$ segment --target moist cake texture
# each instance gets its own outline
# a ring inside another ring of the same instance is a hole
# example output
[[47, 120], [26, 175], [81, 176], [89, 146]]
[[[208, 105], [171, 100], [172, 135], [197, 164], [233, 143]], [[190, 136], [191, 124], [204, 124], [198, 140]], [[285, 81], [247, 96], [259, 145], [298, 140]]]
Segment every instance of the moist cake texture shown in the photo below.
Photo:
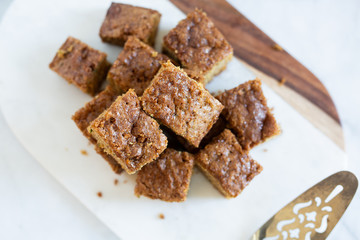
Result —
[[178, 23], [178, 25], [174, 28], [164, 37], [163, 44], [163, 50], [172, 57], [180, 62], [182, 67], [198, 72], [200, 75], [204, 75], [204, 85], [210, 81], [213, 77], [225, 69], [228, 62], [233, 57], [233, 49], [218, 29], [214, 25], [212, 21], [208, 18], [206, 14], [200, 10], [196, 9], [196, 10], [188, 14], [186, 18]]
[[139, 99], [132, 88], [127, 93], [118, 97], [113, 104], [89, 125], [88, 129], [89, 133], [97, 140], [97, 144], [107, 153], [111, 155], [122, 167], [127, 173], [132, 174], [141, 169], [144, 165], [153, 161], [166, 149], [167, 143], [167, 139], [160, 129], [157, 122], [141, 110]]
[[104, 53], [94, 49], [79, 40], [72, 37], [68, 37], [64, 44], [59, 49], [49, 66], [51, 69], [70, 83], [76, 86], [84, 92], [94, 96], [98, 91], [105, 78], [110, 66], [106, 59], [107, 55]]
[[170, 202], [178, 202], [185, 201], [189, 187], [194, 162], [194, 158], [192, 154], [186, 152], [182, 152], [169, 148], [167, 148], [159, 157], [157, 160], [144, 166], [139, 172], [136, 180], [135, 195], [139, 196], [142, 195], [154, 199], [158, 199]]
[[195, 159], [197, 166], [200, 168], [213, 184], [225, 197], [230, 198], [236, 197], [249, 183], [252, 179], [262, 171], [262, 166], [251, 158], [246, 151], [244, 151], [236, 139], [235, 135], [230, 130], [225, 129], [220, 135], [216, 137], [203, 149], [196, 154]]
[[141, 96], [161, 66], [161, 63], [165, 62], [169, 59], [165, 55], [157, 53], [155, 50], [135, 37], [130, 36], [125, 44], [123, 51], [119, 55], [117, 59], [111, 67], [107, 76], [107, 79], [113, 87], [115, 89], [119, 92], [125, 92], [131, 88], [133, 88], [137, 95]]
[[95, 151], [99, 154], [108, 162], [112, 169], [116, 173], [122, 173], [122, 167], [113, 157], [106, 153], [100, 148], [96, 145], [97, 141], [88, 133], [87, 128], [94, 119], [95, 119], [114, 102], [118, 95], [117, 93], [108, 86], [106, 89], [101, 92], [94, 98], [83, 107], [76, 112], [72, 117], [72, 118], [78, 127], [82, 132], [90, 141], [91, 143], [95, 144]]
[[157, 31], [158, 25], [160, 21], [161, 15], [158, 11], [154, 10], [125, 4], [117, 3], [112, 3], [110, 7], [107, 12], [105, 19], [101, 27], [99, 34], [102, 40], [106, 42], [118, 45], [123, 46], [127, 40], [129, 36], [134, 36], [146, 43], [153, 46]]
[[257, 79], [242, 84], [235, 88], [228, 90], [217, 96], [217, 98], [225, 107], [222, 113], [228, 122], [229, 127], [234, 131], [242, 147], [247, 150], [251, 149], [251, 148], [280, 133], [280, 129], [273, 115], [267, 105], [267, 101], [263, 94], [261, 87], [261, 81]]
[[223, 108], [220, 102], [213, 97], [203, 86], [203, 85], [188, 77], [186, 73], [179, 68], [174, 66], [169, 60], [160, 69], [148, 88], [145, 91], [142, 97], [142, 104], [144, 111], [177, 134], [185, 138], [191, 144], [197, 148], [203, 138], [211, 128], [218, 118]]

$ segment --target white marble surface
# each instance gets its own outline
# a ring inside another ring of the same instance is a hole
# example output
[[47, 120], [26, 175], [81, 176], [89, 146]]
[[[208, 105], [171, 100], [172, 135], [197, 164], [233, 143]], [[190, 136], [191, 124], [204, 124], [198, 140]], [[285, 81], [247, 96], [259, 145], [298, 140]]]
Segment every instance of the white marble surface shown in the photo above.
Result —
[[[358, 161], [360, 154], [360, 127], [358, 123], [360, 119], [359, 107], [360, 97], [356, 92], [360, 86], [356, 73], [360, 73], [360, 61], [356, 58], [360, 53], [360, 48], [358, 44], [360, 36], [360, 3], [356, 1], [316, 1], [312, 0], [296, 1], [275, 0], [271, 1], [231, 1], [237, 8], [316, 74], [326, 85], [333, 97], [343, 120], [349, 157], [349, 169], [360, 176], [360, 165]], [[0, 239], [116, 239], [116, 237], [67, 192], [21, 147], [12, 134], [1, 116], [0, 121], [0, 189], [1, 193], [0, 202]], [[359, 221], [360, 206], [359, 193], [329, 239], [360, 239], [360, 231], [357, 227]], [[2, 0], [0, 4], [0, 15], [4, 11], [10, 1]]]

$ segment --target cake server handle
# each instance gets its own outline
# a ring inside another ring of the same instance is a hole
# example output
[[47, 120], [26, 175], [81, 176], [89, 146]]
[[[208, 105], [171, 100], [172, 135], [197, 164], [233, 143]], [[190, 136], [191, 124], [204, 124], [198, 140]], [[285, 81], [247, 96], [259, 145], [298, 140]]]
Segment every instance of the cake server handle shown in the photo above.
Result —
[[358, 181], [355, 175], [348, 171], [340, 171], [328, 177], [315, 185], [299, 196], [279, 211], [262, 226], [251, 238], [253, 240], [270, 240], [293, 239], [302, 239], [309, 240], [326, 239], [340, 219], [347, 208], [356, 192], [358, 185]]

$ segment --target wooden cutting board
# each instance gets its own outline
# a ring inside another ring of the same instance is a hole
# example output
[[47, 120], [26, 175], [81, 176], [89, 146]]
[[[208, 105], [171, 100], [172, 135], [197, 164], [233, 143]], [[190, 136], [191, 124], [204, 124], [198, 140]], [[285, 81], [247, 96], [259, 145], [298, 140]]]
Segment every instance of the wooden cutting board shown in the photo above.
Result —
[[233, 47], [235, 56], [243, 63], [258, 77], [268, 85], [316, 127], [329, 137], [337, 145], [344, 150], [344, 139], [340, 119], [338, 113], [331, 97], [326, 89], [319, 79], [275, 42], [225, 0], [169, 0], [176, 6], [186, 14], [197, 8], [204, 10], [213, 21]]

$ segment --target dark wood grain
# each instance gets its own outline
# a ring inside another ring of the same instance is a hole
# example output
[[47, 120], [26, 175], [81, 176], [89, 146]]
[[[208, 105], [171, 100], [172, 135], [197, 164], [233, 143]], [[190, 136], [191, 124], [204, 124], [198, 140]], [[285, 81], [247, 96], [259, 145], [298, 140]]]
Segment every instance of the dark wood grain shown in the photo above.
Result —
[[196, 7], [204, 10], [224, 35], [233, 47], [235, 56], [267, 75], [279, 81], [284, 77], [286, 80], [285, 85], [292, 89], [314, 104], [327, 114], [339, 124], [340, 122], [338, 114], [334, 104], [327, 90], [315, 75], [314, 75], [305, 67], [284, 50], [275, 50], [273, 47], [276, 43], [269, 37], [227, 2], [223, 0], [172, 0], [170, 1], [185, 13], [192, 12]]

